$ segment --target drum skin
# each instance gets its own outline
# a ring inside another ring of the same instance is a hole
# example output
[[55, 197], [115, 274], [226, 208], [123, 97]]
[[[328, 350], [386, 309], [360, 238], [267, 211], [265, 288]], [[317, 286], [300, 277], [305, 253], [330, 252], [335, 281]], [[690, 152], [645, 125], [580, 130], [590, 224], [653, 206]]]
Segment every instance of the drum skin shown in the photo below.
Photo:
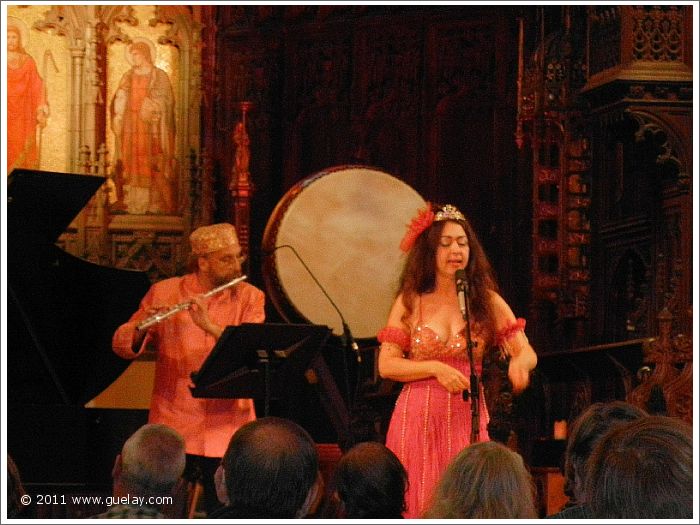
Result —
[[269, 298], [286, 321], [328, 325], [337, 336], [343, 333], [343, 318], [357, 339], [372, 339], [384, 325], [398, 288], [398, 281], [405, 257], [398, 247], [407, 227], [417, 210], [425, 206], [425, 201], [415, 190], [402, 181], [373, 167], [353, 165], [330, 168], [305, 178], [289, 190], [275, 207], [264, 232], [262, 246], [264, 254], [263, 275]]

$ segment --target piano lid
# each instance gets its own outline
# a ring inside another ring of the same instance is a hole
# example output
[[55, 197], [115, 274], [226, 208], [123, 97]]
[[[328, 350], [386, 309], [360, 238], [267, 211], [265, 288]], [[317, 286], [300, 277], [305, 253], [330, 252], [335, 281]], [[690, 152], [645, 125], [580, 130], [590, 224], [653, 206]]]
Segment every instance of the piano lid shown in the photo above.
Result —
[[134, 312], [151, 284], [144, 272], [112, 268], [95, 264], [67, 253], [53, 243], [104, 182], [102, 177], [21, 169], [12, 171], [7, 184], [8, 242], [8, 397], [9, 403], [50, 404], [84, 404], [102, 391], [122, 373], [129, 363], [115, 355], [110, 348], [113, 331]]
[[44, 241], [53, 243], [82, 209], [97, 190], [105, 181], [105, 177], [21, 169], [16, 169], [9, 175], [7, 185], [8, 241], [19, 235], [31, 235], [33, 243], [37, 234]]

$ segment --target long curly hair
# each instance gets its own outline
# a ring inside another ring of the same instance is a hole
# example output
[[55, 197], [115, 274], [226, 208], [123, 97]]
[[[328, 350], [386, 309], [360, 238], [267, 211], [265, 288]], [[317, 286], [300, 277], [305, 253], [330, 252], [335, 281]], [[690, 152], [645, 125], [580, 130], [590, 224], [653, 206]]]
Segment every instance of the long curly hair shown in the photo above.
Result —
[[[498, 287], [492, 267], [472, 226], [467, 220], [447, 220], [434, 222], [418, 236], [414, 245], [409, 252], [400, 278], [398, 293], [403, 294], [403, 302], [406, 312], [403, 320], [405, 323], [412, 313], [415, 297], [434, 291], [436, 283], [436, 254], [443, 228], [447, 222], [454, 222], [460, 225], [466, 233], [469, 245], [469, 258], [465, 271], [469, 285], [468, 292], [472, 321], [479, 324], [493, 335], [494, 329], [493, 322], [489, 307], [488, 295], [490, 291], [498, 292]], [[433, 204], [432, 209], [437, 212], [443, 205]]]

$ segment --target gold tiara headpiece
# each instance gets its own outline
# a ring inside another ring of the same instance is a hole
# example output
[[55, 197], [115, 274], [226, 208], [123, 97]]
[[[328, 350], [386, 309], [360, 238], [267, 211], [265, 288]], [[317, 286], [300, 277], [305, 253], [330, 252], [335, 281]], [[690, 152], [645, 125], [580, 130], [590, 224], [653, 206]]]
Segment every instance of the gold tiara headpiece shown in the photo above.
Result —
[[459, 220], [464, 221], [466, 220], [464, 216], [455, 206], [450, 204], [445, 204], [435, 215], [434, 222], [442, 221], [447, 220]]
[[419, 235], [429, 227], [434, 222], [449, 220], [466, 220], [463, 214], [454, 206], [449, 204], [445, 205], [436, 213], [432, 211], [431, 203], [427, 202], [426, 208], [419, 210], [417, 214], [408, 226], [407, 231], [400, 244], [400, 249], [404, 252], [410, 251]]

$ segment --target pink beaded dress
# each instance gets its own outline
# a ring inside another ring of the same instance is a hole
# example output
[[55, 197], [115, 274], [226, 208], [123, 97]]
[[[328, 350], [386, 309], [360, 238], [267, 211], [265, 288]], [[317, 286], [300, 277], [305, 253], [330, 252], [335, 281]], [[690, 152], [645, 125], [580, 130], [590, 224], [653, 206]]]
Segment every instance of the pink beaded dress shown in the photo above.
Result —
[[[434, 377], [405, 383], [397, 399], [386, 437], [386, 446], [394, 452], [407, 470], [409, 483], [406, 499], [407, 510], [403, 515], [407, 518], [420, 518], [430, 503], [434, 487], [454, 456], [470, 443], [471, 429], [471, 401], [464, 401], [461, 393], [450, 394]], [[465, 329], [444, 341], [428, 326], [421, 320], [409, 335], [400, 329], [387, 327], [378, 334], [379, 341], [396, 344], [404, 350], [407, 358], [415, 360], [439, 360], [456, 368], [469, 378], [470, 369], [466, 348]], [[479, 441], [489, 440], [487, 429], [489, 417], [481, 388], [479, 416]], [[481, 355], [485, 344], [476, 325], [472, 330], [472, 339], [477, 345], [474, 355], [477, 376], [481, 376]], [[524, 327], [524, 320], [519, 319], [506, 331], [510, 334]], [[497, 339], [502, 339], [507, 333], [499, 333]]]

